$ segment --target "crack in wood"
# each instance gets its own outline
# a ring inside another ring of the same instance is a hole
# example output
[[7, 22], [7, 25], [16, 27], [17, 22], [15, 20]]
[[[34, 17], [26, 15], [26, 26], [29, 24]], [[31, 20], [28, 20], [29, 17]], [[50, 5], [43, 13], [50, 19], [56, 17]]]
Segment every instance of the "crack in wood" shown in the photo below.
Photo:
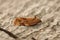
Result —
[[15, 39], [19, 38], [18, 37], [12, 33], [2, 28], [0, 28], [0, 31], [4, 31], [6, 33], [11, 37]]

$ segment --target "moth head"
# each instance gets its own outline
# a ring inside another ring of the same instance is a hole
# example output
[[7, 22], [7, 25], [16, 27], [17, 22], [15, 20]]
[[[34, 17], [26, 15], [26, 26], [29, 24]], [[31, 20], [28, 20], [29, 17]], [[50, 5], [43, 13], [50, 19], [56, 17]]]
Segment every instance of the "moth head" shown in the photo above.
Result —
[[24, 21], [24, 19], [22, 18], [16, 18], [14, 21], [14, 25], [20, 26], [23, 25]]
[[16, 18], [14, 21], [14, 25], [15, 25], [19, 26], [21, 21], [19, 18]]

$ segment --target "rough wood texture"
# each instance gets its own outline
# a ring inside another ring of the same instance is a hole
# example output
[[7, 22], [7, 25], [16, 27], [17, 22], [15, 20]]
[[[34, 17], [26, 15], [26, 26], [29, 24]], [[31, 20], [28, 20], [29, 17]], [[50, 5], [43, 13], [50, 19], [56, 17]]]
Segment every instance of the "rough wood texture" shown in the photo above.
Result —
[[[60, 40], [60, 0], [0, 0], [0, 27], [7, 30], [11, 32], [15, 35], [19, 37], [20, 38], [15, 39], [6, 34], [5, 32], [1, 31], [0, 32], [0, 40], [35, 40], [33, 39], [40, 40]], [[42, 23], [38, 24], [39, 25], [29, 27], [23, 26], [19, 26], [15, 27], [13, 24], [13, 22], [14, 18], [19, 17], [34, 17], [36, 14], [39, 18], [40, 16], [40, 18], [42, 21]]]

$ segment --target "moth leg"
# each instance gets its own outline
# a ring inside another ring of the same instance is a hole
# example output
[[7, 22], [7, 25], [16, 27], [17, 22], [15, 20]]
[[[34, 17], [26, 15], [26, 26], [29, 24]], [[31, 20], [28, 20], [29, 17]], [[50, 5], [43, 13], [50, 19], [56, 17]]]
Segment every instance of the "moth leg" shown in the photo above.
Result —
[[25, 23], [24, 25], [27, 26], [31, 26], [29, 24]]

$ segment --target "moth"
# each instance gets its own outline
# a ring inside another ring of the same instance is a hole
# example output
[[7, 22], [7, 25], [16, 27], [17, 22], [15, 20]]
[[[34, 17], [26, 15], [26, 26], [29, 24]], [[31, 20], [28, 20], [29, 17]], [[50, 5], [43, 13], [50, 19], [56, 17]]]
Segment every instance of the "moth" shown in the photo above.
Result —
[[18, 17], [14, 19], [14, 25], [17, 26], [33, 26], [39, 23], [40, 22], [42, 21], [36, 16], [33, 18], [28, 18]]

